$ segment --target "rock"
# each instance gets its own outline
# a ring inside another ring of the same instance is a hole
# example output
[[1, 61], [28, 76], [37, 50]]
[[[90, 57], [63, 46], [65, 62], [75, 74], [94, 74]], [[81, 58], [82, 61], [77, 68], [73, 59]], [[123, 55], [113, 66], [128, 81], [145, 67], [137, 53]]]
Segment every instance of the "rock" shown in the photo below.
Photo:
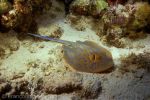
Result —
[[13, 95], [16, 96], [14, 95], [19, 95], [19, 94], [24, 92], [25, 94], [23, 95], [28, 94], [29, 94], [29, 88], [26, 86], [28, 86], [28, 82], [23, 80], [17, 80], [13, 81], [7, 82], [0, 84], [0, 97], [4, 98], [5, 99]]
[[87, 0], [75, 0], [71, 5], [70, 9], [72, 13], [75, 13], [81, 15], [89, 15], [95, 17], [100, 17], [103, 10], [106, 9], [107, 9], [108, 5], [106, 1], [104, 0], [93, 0], [95, 1]]
[[1, 0], [0, 3], [0, 15], [9, 11], [12, 7], [12, 6], [9, 1], [8, 3], [8, 0]]
[[0, 33], [0, 55], [1, 57], [0, 58], [4, 58], [9, 56], [13, 51], [17, 51], [19, 49], [20, 45], [19, 41], [16, 36], [16, 34], [12, 31], [8, 32], [10, 33]]
[[137, 54], [139, 55], [133, 54], [129, 55], [129, 56], [122, 59], [123, 65], [122, 69], [126, 71], [134, 71], [134, 72], [139, 69], [144, 69], [149, 72], [150, 72], [150, 53], [148, 52], [143, 52], [145, 53]]
[[136, 2], [134, 6], [136, 7], [135, 13], [134, 14], [135, 18], [131, 24], [129, 28], [131, 30], [135, 30], [142, 29], [146, 26], [147, 26], [150, 21], [150, 5], [148, 3], [144, 2], [137, 2], [137, 4]]
[[38, 29], [39, 33], [42, 35], [48, 36], [54, 38], [60, 38], [63, 34], [64, 31], [63, 30], [60, 26], [56, 24], [52, 24], [50, 27], [50, 28], [47, 29], [43, 28]]
[[[7, 31], [12, 29], [18, 32], [24, 33], [30, 31], [34, 32], [37, 31], [37, 25], [35, 20], [37, 15], [47, 9], [50, 8], [51, 4], [51, 0], [47, 1], [48, 0], [26, 0], [28, 1], [20, 0], [12, 0], [14, 1], [6, 0], [2, 0], [0, 3], [0, 18], [1, 16], [0, 23], [0, 27], [1, 25], [2, 29], [0, 29], [0, 31]], [[7, 12], [6, 14], [2, 14], [6, 12]], [[9, 2], [6, 2], [7, 1]]]
[[44, 77], [43, 81], [42, 79], [42, 85], [38, 88], [41, 89], [42, 89], [42, 91], [47, 93], [48, 94], [63, 94], [65, 93], [70, 94], [74, 93], [80, 97], [85, 98], [89, 98], [93, 99], [97, 97], [100, 94], [101, 90], [101, 84], [100, 80], [96, 77], [89, 75], [79, 74], [81, 73], [66, 72], [68, 73], [52, 73], [48, 76]]

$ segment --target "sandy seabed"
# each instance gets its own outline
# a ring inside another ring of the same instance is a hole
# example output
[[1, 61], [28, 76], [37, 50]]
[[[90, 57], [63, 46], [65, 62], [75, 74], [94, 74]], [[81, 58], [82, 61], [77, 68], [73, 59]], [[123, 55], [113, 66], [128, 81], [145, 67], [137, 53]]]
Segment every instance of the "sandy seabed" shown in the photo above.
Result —
[[[87, 99], [104, 100], [150, 100], [150, 72], [143, 68], [136, 69], [132, 69], [132, 65], [129, 64], [132, 70], [130, 71], [123, 71], [121, 70], [123, 66], [121, 60], [122, 57], [126, 57], [133, 53], [138, 54], [146, 52], [148, 54], [150, 54], [150, 45], [149, 47], [150, 35], [146, 38], [136, 41], [128, 41], [128, 46], [124, 48], [109, 47], [103, 44], [100, 39], [96, 34], [90, 27], [90, 25], [86, 25], [85, 30], [79, 31], [75, 28], [66, 20], [64, 12], [63, 7], [54, 2], [54, 5], [48, 13], [39, 17], [37, 21], [38, 23], [38, 33], [45, 35], [50, 35], [54, 33], [58, 33], [57, 36], [64, 40], [73, 41], [82, 41], [89, 40], [94, 42], [108, 49], [112, 54], [115, 65], [115, 69], [110, 72], [106, 73], [87, 73], [69, 70], [71, 69], [65, 63], [63, 59], [62, 52], [62, 46], [61, 44], [48, 41], [45, 41], [27, 36], [23, 39], [18, 39], [17, 34], [13, 31], [6, 33], [0, 33], [0, 95], [4, 100], [6, 96], [10, 96], [12, 98], [16, 95], [24, 96], [25, 98], [30, 97], [33, 99], [37, 98], [41, 100], [80, 100], [81, 98], [87, 100]], [[57, 9], [60, 8], [60, 10]]]

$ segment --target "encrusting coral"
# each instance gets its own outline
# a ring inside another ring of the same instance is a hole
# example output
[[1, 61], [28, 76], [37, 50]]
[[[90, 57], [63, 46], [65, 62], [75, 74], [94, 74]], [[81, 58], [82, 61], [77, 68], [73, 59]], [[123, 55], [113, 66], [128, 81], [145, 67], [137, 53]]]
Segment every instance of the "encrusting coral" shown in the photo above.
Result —
[[147, 27], [150, 23], [150, 5], [148, 3], [144, 2], [139, 2], [135, 4], [136, 10], [134, 16], [134, 20], [133, 20], [131, 24], [130, 22], [131, 25], [126, 28], [128, 28], [128, 32], [131, 33], [133, 33], [134, 30], [135, 34], [134, 34], [135, 36], [137, 32], [138, 33], [144, 31], [145, 27]]
[[2, 15], [1, 22], [2, 26], [7, 29], [15, 29], [15, 28], [19, 30], [20, 31], [26, 32], [25, 31], [29, 28], [31, 23], [33, 19], [32, 18], [32, 13], [31, 15], [32, 10], [30, 5], [27, 4], [27, 2], [23, 2], [23, 1], [16, 0], [15, 2], [14, 0], [13, 9], [11, 10], [7, 13]]
[[103, 26], [102, 30], [97, 30], [101, 32], [103, 29], [103, 33], [101, 33], [97, 32], [98, 35], [100, 35], [104, 36], [105, 40], [104, 38], [105, 42], [106, 42], [114, 46], [119, 47], [124, 47], [124, 43], [121, 40], [122, 37], [125, 37], [128, 24], [129, 24], [132, 19], [133, 14], [135, 10], [133, 6], [131, 5], [126, 5], [124, 6], [119, 4], [119, 5], [112, 7], [110, 7], [102, 17], [101, 20], [101, 24], [102, 22]]
[[[51, 6], [51, 1], [43, 0], [26, 0], [28, 1], [24, 0], [11, 0], [11, 2], [7, 0], [1, 0], [0, 5], [0, 31], [10, 31], [8, 30], [13, 29], [19, 32], [26, 32], [30, 30], [32, 31], [34, 30], [32, 26], [36, 27], [35, 26], [35, 17], [37, 13], [41, 12], [45, 9], [46, 9]], [[47, 5], [49, 6], [46, 6]]]
[[[146, 36], [150, 29], [149, 29], [148, 25], [150, 25], [150, 4], [149, 6], [148, 2], [137, 2], [133, 4], [128, 3], [127, 1], [117, 0], [107, 0], [107, 1], [103, 0], [97, 0], [93, 1], [87, 0], [75, 0], [72, 4], [70, 8], [71, 14], [69, 15], [77, 15], [92, 16], [96, 22], [94, 28], [97, 27], [96, 30], [97, 35], [105, 42], [116, 47], [124, 47], [125, 45], [124, 41], [121, 41], [125, 38], [135, 39], [142, 38], [146, 37]], [[109, 1], [114, 2], [116, 2], [116, 4], [112, 5]], [[126, 5], [125, 3], [126, 1]]]
[[72, 4], [70, 8], [71, 12], [76, 14], [83, 15], [88, 15], [96, 17], [100, 17], [103, 10], [104, 10], [108, 7], [108, 3], [104, 0], [75, 0]]
[[124, 57], [121, 59], [123, 64], [123, 68], [122, 66], [121, 70], [128, 71], [136, 71], [138, 69], [144, 69], [148, 71], [149, 73], [150, 69], [150, 53], [148, 52], [145, 52], [141, 53], [137, 55], [133, 53], [129, 55], [127, 56], [129, 57]]
[[[113, 6], [115, 7], [110, 7], [105, 13], [100, 20], [101, 25], [103, 25], [103, 27], [100, 31], [100, 28], [97, 33], [100, 36], [104, 36], [105, 38], [104, 40], [108, 43], [114, 46], [119, 47], [124, 47], [124, 45], [123, 41], [120, 40], [125, 37], [132, 39], [136, 39], [145, 37], [146, 35], [145, 29], [149, 23], [150, 13], [150, 5], [148, 3], [144, 2], [138, 2], [140, 3], [130, 4], [126, 4], [125, 6], [121, 5]], [[104, 33], [101, 33], [102, 32]]]
[[0, 14], [2, 14], [10, 10], [12, 7], [11, 3], [6, 0], [0, 0]]

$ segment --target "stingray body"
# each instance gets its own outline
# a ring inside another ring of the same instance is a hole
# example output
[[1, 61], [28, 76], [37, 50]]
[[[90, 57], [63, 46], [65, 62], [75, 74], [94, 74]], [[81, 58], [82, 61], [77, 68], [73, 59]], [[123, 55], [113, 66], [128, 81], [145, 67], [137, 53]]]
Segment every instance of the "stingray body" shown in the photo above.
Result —
[[69, 64], [70, 67], [78, 71], [87, 72], [95, 73], [98, 72], [102, 72], [107, 70], [113, 67], [113, 61], [111, 53], [106, 49], [100, 46], [95, 43], [90, 41], [86, 41], [82, 42], [81, 41], [73, 42], [64, 40], [56, 39], [45, 36], [43, 36], [35, 34], [27, 33], [30, 35], [44, 39], [63, 44], [64, 58], [67, 64]]

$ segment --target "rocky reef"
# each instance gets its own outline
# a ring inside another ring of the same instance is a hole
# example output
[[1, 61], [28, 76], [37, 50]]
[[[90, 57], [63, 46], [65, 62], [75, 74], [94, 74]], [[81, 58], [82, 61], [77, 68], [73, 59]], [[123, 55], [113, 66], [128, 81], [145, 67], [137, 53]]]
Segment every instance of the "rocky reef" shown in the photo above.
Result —
[[[138, 54], [138, 55], [133, 53], [131, 54], [127, 57], [122, 58], [123, 66], [125, 66], [120, 69], [123, 71], [130, 72], [134, 72], [138, 69], [144, 69], [148, 72], [150, 72], [150, 53], [146, 51], [146, 52]], [[128, 66], [129, 65], [131, 66]]]
[[108, 3], [104, 0], [91, 0], [93, 1], [89, 0], [75, 0], [72, 4], [70, 8], [71, 12], [76, 14], [83, 15], [89, 15], [95, 17], [100, 17], [102, 12], [103, 12], [103, 10], [107, 9], [108, 5]]
[[12, 29], [18, 32], [22, 32], [23, 34], [23, 32], [32, 31], [36, 31], [36, 22], [35, 20], [36, 14], [41, 13], [45, 10], [50, 8], [51, 4], [51, 1], [43, 0], [13, 0], [9, 1], [11, 0], [1, 0], [0, 3], [0, 31], [7, 31]]
[[0, 3], [0, 14], [3, 14], [9, 11], [12, 7], [12, 5], [10, 4], [11, 3], [6, 0], [1, 0]]
[[[149, 31], [150, 17], [150, 4], [149, 6], [148, 2], [136, 2], [132, 4], [128, 2], [121, 2], [121, 0], [117, 1], [115, 5], [112, 5], [109, 3], [114, 1], [108, 0], [107, 2], [104, 0], [97, 0], [93, 2], [94, 1], [86, 0], [77, 0], [73, 2], [70, 8], [71, 13], [70, 16], [77, 16], [76, 19], [82, 19], [77, 15], [92, 16], [94, 19], [94, 31], [96, 28], [96, 32], [97, 34], [104, 43], [120, 48], [125, 47], [126, 43], [124, 41], [125, 38], [128, 38], [132, 40], [136, 40], [137, 39], [146, 37], [147, 33], [150, 33]], [[75, 19], [75, 17], [70, 17], [71, 23], [75, 23], [76, 25], [77, 20], [75, 21], [71, 19]]]
[[[123, 41], [120, 39], [126, 38], [135, 39], [133, 40], [140, 38], [144, 38], [148, 32], [144, 29], [148, 26], [149, 22], [150, 10], [150, 5], [147, 3], [146, 2], [144, 3], [140, 2], [142, 3], [136, 3], [132, 5], [130, 4], [126, 4], [125, 6], [119, 5], [115, 8], [114, 8], [112, 12], [108, 10], [108, 11], [104, 16], [103, 14], [102, 21], [103, 19], [102, 23], [104, 23], [104, 29], [103, 34], [105, 34], [105, 40], [110, 44], [119, 47], [123, 47], [124, 45]], [[102, 33], [97, 33], [100, 34]], [[120, 44], [115, 44], [118, 43]]]

